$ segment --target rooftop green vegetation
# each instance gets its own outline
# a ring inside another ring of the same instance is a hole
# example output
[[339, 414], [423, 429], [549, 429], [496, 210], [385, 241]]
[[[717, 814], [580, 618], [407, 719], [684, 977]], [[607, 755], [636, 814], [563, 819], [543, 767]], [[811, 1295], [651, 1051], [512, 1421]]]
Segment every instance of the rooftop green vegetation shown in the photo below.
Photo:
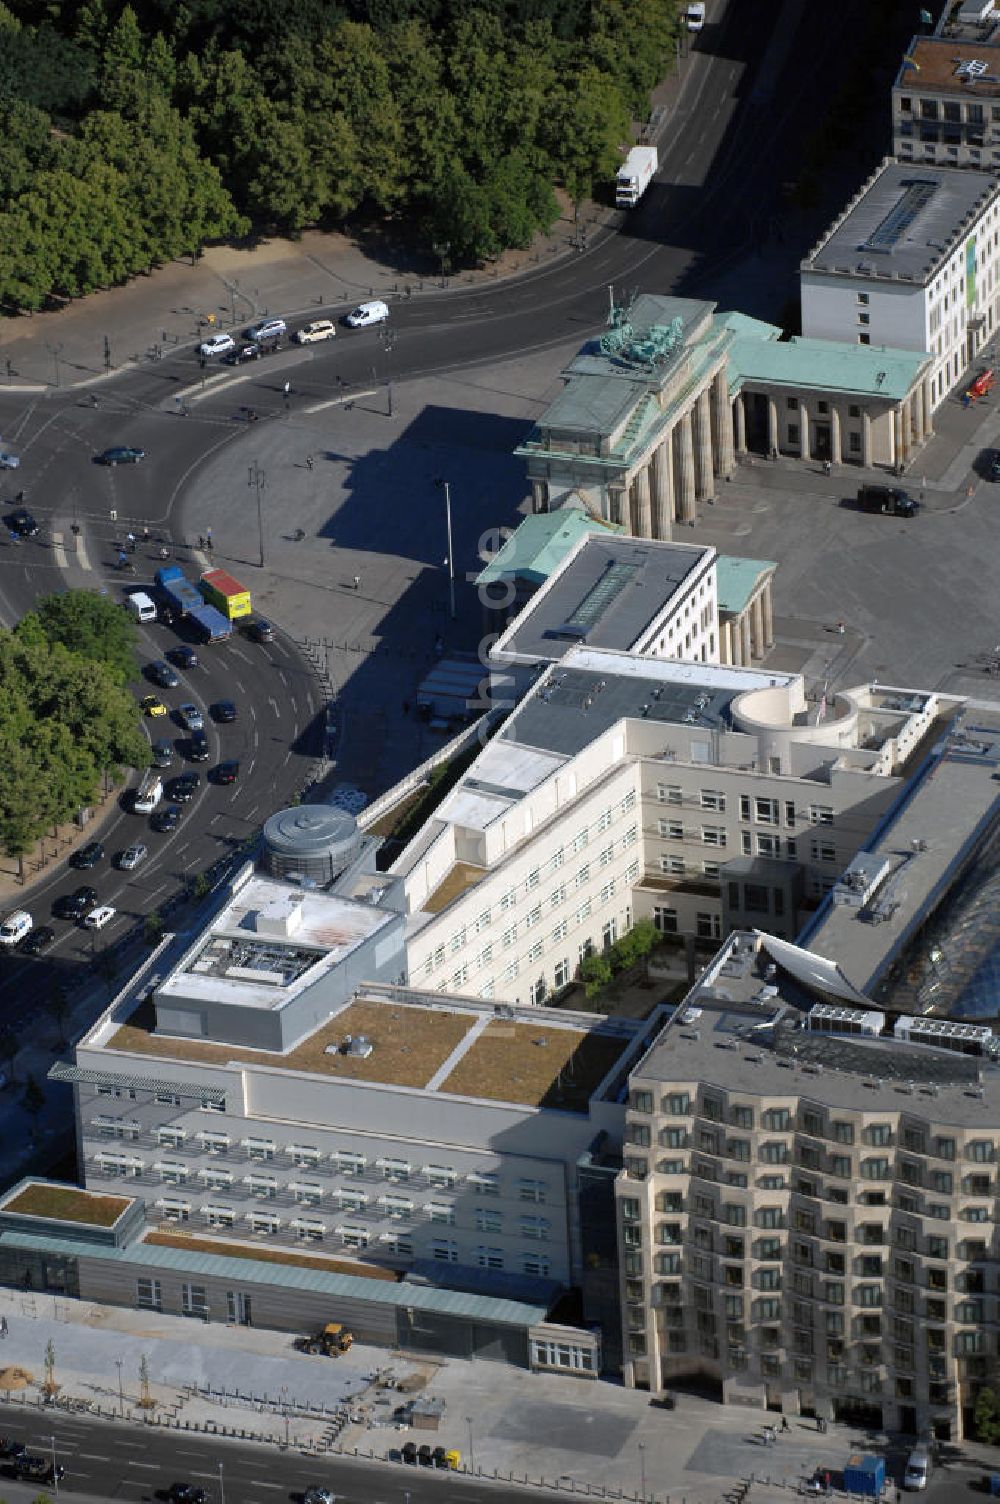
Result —
[[41, 7], [33, 0], [0, 0], [0, 124], [4, 141], [0, 179], [0, 307], [29, 310], [113, 284], [216, 240], [344, 223], [406, 241], [421, 268], [446, 271], [527, 243], [557, 218], [554, 184], [578, 202], [614, 175], [633, 120], [648, 116], [650, 91], [671, 64], [678, 24], [676, 0], [349, 0], [191, 0], [180, 6], [173, 0], [93, 0]]
[[112, 1228], [130, 1204], [129, 1198], [91, 1193], [77, 1188], [34, 1182], [29, 1184], [3, 1207], [4, 1211], [62, 1221], [68, 1221]]

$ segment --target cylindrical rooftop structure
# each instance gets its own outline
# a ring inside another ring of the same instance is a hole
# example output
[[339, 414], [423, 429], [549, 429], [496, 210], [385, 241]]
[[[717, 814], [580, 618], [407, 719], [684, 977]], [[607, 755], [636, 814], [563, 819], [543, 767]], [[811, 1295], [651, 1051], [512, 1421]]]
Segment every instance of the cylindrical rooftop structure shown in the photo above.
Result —
[[272, 815], [265, 823], [262, 865], [273, 877], [307, 879], [321, 886], [330, 883], [354, 860], [360, 849], [360, 836], [355, 818], [345, 810], [331, 805], [307, 804], [283, 809]]

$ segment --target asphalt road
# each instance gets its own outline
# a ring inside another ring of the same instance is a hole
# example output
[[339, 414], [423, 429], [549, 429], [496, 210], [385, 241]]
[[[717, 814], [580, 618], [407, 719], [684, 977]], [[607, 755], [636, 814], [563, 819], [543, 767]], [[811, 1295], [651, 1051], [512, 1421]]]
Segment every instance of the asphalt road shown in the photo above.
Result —
[[148, 1430], [45, 1412], [28, 1415], [21, 1409], [0, 1407], [0, 1423], [4, 1436], [27, 1445], [31, 1451], [51, 1456], [54, 1437], [56, 1458], [67, 1472], [58, 1492], [80, 1494], [106, 1500], [146, 1501], [161, 1498], [174, 1482], [189, 1482], [205, 1489], [213, 1504], [274, 1504], [285, 1499], [300, 1499], [307, 1486], [330, 1487], [344, 1504], [418, 1504], [446, 1496], [450, 1504], [493, 1501], [497, 1504], [522, 1504], [536, 1492], [418, 1467], [334, 1458], [319, 1463], [276, 1451], [274, 1447], [209, 1441], [184, 1433]]
[[[748, 255], [782, 211], [781, 183], [796, 174], [802, 142], [836, 87], [836, 70], [815, 70], [814, 57], [837, 46], [847, 50], [865, 4], [852, 0], [832, 10], [788, 0], [761, 26], [761, 8], [734, 3], [709, 6], [710, 22], [691, 59], [682, 99], [661, 143], [659, 178], [617, 233], [605, 233], [574, 258], [504, 283], [394, 303], [390, 327], [341, 332], [326, 344], [284, 349], [248, 367], [200, 369], [195, 348], [119, 374], [101, 387], [96, 407], [87, 392], [0, 393], [0, 432], [15, 436], [22, 470], [0, 477], [0, 500], [10, 505], [21, 486], [43, 529], [39, 541], [0, 542], [0, 620], [15, 622], [41, 593], [102, 580], [112, 592], [140, 584], [159, 561], [140, 552], [136, 579], [113, 572], [117, 543], [129, 528], [179, 543], [199, 534], [197, 476], [207, 460], [245, 433], [245, 409], [257, 409], [264, 454], [267, 426], [290, 412], [340, 401], [355, 390], [581, 340], [602, 325], [612, 287], [618, 299], [640, 289], [703, 295], [723, 272]], [[154, 854], [134, 875], [68, 873], [63, 862], [30, 898], [36, 922], [46, 922], [56, 896], [92, 879], [100, 898], [123, 911], [98, 943], [113, 944], [134, 920], [156, 907], [184, 876], [208, 864], [251, 832], [262, 817], [302, 786], [318, 746], [318, 686], [289, 642], [265, 649], [238, 640], [204, 652], [203, 667], [190, 676], [191, 697], [203, 704], [241, 687], [241, 722], [211, 732], [213, 750], [241, 758], [244, 776], [233, 790], [203, 788], [175, 836], [148, 836], [135, 816], [119, 815], [105, 837], [109, 852], [139, 837]], [[60, 923], [60, 937], [45, 962], [12, 961], [0, 984], [27, 1008], [49, 990], [58, 962], [84, 960], [91, 946], [82, 932]], [[150, 456], [142, 464], [110, 468], [93, 463], [94, 454], [112, 444], [137, 445]], [[147, 634], [151, 657], [167, 644], [163, 628]]]

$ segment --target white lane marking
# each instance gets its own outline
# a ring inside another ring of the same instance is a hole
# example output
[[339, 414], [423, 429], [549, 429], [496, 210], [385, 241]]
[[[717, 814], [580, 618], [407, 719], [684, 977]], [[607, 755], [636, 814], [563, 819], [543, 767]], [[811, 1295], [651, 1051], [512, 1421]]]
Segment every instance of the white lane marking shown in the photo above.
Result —
[[63, 541], [64, 536], [61, 532], [53, 531], [51, 535], [52, 547], [56, 565], [59, 569], [64, 570], [67, 566], [67, 556]]
[[279, 710], [277, 702], [274, 698], [269, 698], [267, 702], [272, 709], [275, 716], [277, 719], [279, 716]]
[[350, 404], [358, 400], [377, 395], [374, 389], [360, 391], [330, 399], [299, 409], [306, 414], [314, 414], [335, 406]]
[[143, 1462], [132, 1459], [127, 1459], [127, 1465], [150, 1470], [159, 1470], [161, 1464]]
[[[193, 385], [171, 394], [173, 402], [183, 402], [187, 403], [199, 401], [211, 394], [209, 389], [226, 380], [228, 372], [217, 372], [204, 378], [200, 383]], [[230, 384], [235, 385], [239, 381], [246, 380], [250, 377], [244, 377], [233, 380]]]

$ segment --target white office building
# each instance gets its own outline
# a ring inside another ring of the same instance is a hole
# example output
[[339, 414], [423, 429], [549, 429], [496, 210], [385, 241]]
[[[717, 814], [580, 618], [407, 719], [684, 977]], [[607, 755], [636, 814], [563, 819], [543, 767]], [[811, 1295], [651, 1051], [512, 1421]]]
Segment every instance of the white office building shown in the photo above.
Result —
[[908, 396], [897, 415], [896, 456], [905, 463], [929, 432], [931, 415], [970, 366], [997, 327], [1000, 185], [993, 175], [972, 170], [901, 162], [889, 157], [872, 175], [801, 265], [802, 334], [832, 340], [856, 339], [859, 344], [929, 352], [934, 360], [918, 387]]

